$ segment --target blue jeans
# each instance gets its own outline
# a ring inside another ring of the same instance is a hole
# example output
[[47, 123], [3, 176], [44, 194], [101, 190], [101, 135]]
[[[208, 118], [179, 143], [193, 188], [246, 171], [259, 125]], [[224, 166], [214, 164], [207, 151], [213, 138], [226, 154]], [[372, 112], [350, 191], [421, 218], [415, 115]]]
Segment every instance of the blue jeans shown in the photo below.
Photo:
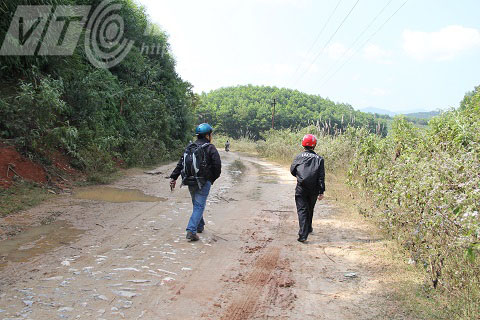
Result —
[[203, 213], [206, 205], [206, 201], [211, 187], [211, 182], [207, 181], [201, 189], [195, 186], [189, 186], [189, 190], [192, 198], [193, 210], [186, 230], [191, 232], [195, 234], [199, 230], [203, 230], [205, 223], [203, 217]]

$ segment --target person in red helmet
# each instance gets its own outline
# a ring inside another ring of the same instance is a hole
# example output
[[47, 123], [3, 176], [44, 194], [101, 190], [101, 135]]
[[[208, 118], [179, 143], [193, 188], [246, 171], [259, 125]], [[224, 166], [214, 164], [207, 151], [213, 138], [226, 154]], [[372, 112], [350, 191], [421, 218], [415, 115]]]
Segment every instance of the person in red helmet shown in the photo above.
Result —
[[296, 156], [290, 168], [291, 174], [297, 178], [297, 185], [295, 191], [295, 198], [299, 222], [299, 226], [298, 241], [304, 243], [307, 239], [309, 234], [313, 232], [312, 223], [314, 208], [317, 200], [323, 200], [325, 189], [325, 178], [324, 159], [314, 152], [317, 142], [317, 138], [311, 134], [306, 134], [302, 141], [302, 145], [305, 149], [303, 152]]

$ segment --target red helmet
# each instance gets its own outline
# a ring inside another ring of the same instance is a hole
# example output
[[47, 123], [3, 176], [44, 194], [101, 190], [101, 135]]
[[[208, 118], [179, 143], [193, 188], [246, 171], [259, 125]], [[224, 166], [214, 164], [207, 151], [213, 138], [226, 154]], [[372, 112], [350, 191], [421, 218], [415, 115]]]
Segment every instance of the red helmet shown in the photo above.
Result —
[[315, 147], [317, 143], [317, 138], [312, 134], [308, 134], [303, 137], [302, 144], [303, 147]]

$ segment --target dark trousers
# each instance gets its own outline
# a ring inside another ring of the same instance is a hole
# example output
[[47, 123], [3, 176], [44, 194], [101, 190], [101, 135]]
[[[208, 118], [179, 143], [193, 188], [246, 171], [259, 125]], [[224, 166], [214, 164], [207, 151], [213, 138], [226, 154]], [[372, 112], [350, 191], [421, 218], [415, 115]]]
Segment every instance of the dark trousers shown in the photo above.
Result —
[[295, 198], [296, 204], [299, 223], [299, 237], [306, 239], [308, 235], [312, 230], [312, 221], [313, 217], [314, 209], [317, 199], [318, 194], [312, 194], [309, 192], [298, 186], [297, 186], [295, 194]]

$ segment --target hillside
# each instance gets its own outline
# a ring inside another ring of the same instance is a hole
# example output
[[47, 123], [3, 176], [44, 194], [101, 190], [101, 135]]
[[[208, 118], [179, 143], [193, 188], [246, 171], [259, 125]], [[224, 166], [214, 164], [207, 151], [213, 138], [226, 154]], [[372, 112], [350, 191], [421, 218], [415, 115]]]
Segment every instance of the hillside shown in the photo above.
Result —
[[393, 117], [398, 114], [398, 113], [388, 110], [379, 108], [369, 107], [367, 108], [360, 109], [360, 111], [367, 113], [377, 114], [382, 115], [386, 115], [392, 117]]
[[407, 117], [410, 118], [422, 119], [426, 119], [428, 120], [432, 118], [441, 114], [441, 111], [431, 111], [427, 112], [419, 112], [403, 114]]
[[437, 116], [442, 112], [437, 110], [432, 111], [420, 112], [401, 113], [395, 112], [385, 109], [370, 107], [368, 108], [364, 108], [359, 110], [366, 113], [378, 114], [379, 115], [393, 117], [400, 114], [406, 116], [406, 117], [422, 119], [429, 119], [435, 116]]
[[312, 124], [319, 126], [327, 135], [342, 132], [350, 125], [356, 127], [365, 127], [371, 132], [377, 132], [384, 135], [387, 131], [385, 121], [374, 115], [356, 111], [351, 105], [343, 103], [337, 103], [317, 95], [311, 95], [295, 90], [275, 87], [247, 85], [243, 86], [221, 88], [201, 95], [201, 101], [196, 113], [199, 120], [212, 123], [217, 130], [234, 138], [243, 137], [259, 138], [262, 132], [269, 130], [272, 126], [272, 104], [275, 98], [276, 103], [275, 110], [275, 129], [300, 128]]
[[[120, 0], [120, 14], [129, 23], [123, 36], [135, 43], [124, 60], [108, 69], [95, 65], [86, 50], [84, 37], [90, 30], [83, 33], [72, 56], [0, 56], [0, 79], [2, 86], [0, 101], [0, 138], [17, 148], [21, 153], [46, 165], [51, 162], [50, 155], [55, 151], [59, 151], [68, 157], [75, 167], [92, 174], [113, 171], [116, 163], [132, 165], [149, 164], [168, 159], [178, 152], [177, 146], [188, 141], [193, 125], [193, 109], [195, 98], [189, 83], [180, 78], [175, 69], [175, 61], [169, 49], [168, 36], [157, 27], [151, 24], [144, 8], [129, 0]], [[4, 39], [17, 5], [24, 2], [18, 0], [5, 2], [0, 14], [0, 40]], [[97, 5], [101, 2], [96, 0], [85, 1], [49, 0], [41, 4], [66, 5], [82, 4]], [[143, 46], [162, 48], [154, 54], [143, 53]]]

